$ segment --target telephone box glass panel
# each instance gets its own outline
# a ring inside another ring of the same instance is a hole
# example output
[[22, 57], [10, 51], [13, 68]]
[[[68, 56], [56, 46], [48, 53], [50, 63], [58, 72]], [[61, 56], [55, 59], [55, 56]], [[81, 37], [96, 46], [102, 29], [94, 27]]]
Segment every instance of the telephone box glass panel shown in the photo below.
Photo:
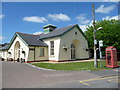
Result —
[[110, 51], [107, 51], [107, 56], [108, 64], [111, 65], [111, 55]]

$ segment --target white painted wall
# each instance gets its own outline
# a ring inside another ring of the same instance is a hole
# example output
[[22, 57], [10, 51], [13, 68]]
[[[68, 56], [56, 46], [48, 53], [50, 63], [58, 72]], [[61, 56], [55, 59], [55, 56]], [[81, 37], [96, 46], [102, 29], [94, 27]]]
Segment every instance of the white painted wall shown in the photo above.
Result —
[[1, 57], [5, 59], [3, 60], [7, 60], [8, 53], [7, 50], [2, 50], [1, 53]]
[[[46, 39], [42, 40], [48, 45], [48, 56], [49, 58], [47, 59], [57, 61], [59, 60], [59, 55], [60, 41], [60, 37], [55, 37], [53, 38]], [[54, 41], [54, 55], [50, 55], [50, 41]]]
[[[29, 50], [30, 48], [34, 49], [35, 47], [35, 61], [46, 60], [48, 60], [48, 53], [47, 55], [48, 50], [47, 47], [43, 47], [45, 48], [45, 56], [43, 57], [38, 56], [40, 55], [40, 48], [42, 47], [38, 47], [30, 46], [28, 47], [23, 41], [20, 37], [16, 37], [14, 41], [8, 51], [9, 53], [10, 51], [12, 55], [8, 57], [10, 58], [13, 58], [14, 60], [14, 48], [17, 41], [19, 41], [20, 45], [20, 58], [24, 58], [25, 60], [25, 62], [30, 61], [34, 61], [34, 50]], [[24, 57], [24, 53], [23, 55], [22, 50], [25, 51], [25, 59]]]
[[[78, 40], [79, 44], [80, 45], [76, 44], [77, 45], [76, 48], [77, 46], [76, 55], [76, 59], [82, 59], [89, 58], [89, 54], [88, 51], [84, 50], [87, 49], [88, 49], [88, 42], [87, 41], [77, 28], [74, 28], [74, 29], [68, 32], [62, 36], [61, 37], [60, 41], [61, 41], [60, 45], [60, 49], [59, 60], [70, 60], [71, 58], [71, 44], [74, 43], [72, 44], [77, 43], [72, 41], [77, 40]], [[63, 49], [64, 43], [67, 47], [68, 47], [70, 48], [66, 51]], [[75, 35], [75, 32], [77, 32], [77, 35]]]
[[20, 37], [16, 37], [8, 51], [9, 52], [11, 52], [11, 57], [9, 57], [14, 59], [14, 47], [17, 41], [19, 41], [20, 45], [20, 58], [24, 58], [22, 54], [22, 50], [25, 51], [26, 54], [25, 61], [27, 61], [28, 57], [29, 48], [28, 47], [25, 43], [23, 43], [22, 39]]

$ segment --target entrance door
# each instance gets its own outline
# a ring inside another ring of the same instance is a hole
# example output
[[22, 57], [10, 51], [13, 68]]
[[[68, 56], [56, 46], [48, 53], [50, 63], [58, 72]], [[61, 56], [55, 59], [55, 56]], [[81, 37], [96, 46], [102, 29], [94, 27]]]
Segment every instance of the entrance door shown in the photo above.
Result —
[[71, 59], [75, 59], [75, 47], [73, 43], [71, 46]]
[[18, 60], [19, 62], [20, 56], [20, 43], [17, 41], [14, 48], [14, 60]]

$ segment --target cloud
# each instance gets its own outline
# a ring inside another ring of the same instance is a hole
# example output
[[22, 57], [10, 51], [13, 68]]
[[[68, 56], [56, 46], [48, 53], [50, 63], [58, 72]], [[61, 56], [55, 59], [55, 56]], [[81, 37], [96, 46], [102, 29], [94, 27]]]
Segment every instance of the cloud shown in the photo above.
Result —
[[87, 29], [87, 25], [79, 25], [79, 26], [83, 32], [87, 30], [86, 27]]
[[87, 20], [86, 14], [81, 14], [75, 18], [78, 20], [79, 24], [80, 27], [83, 32], [87, 30], [86, 27], [87, 29], [88, 25], [91, 25], [92, 21], [88, 19]]
[[76, 17], [76, 18], [80, 24], [86, 24], [90, 23], [90, 20], [85, 17], [87, 15], [83, 14], [80, 14], [80, 15]]
[[68, 15], [60, 13], [61, 14], [48, 14], [48, 18], [50, 19], [58, 22], [63, 21], [70, 21], [70, 17]]
[[4, 18], [5, 16], [6, 15], [0, 14], [0, 19]]
[[70, 17], [65, 14], [61, 14], [63, 13], [59, 14], [49, 14], [45, 17], [32, 16], [28, 17], [24, 17], [23, 20], [29, 22], [43, 23], [48, 22], [48, 19], [50, 19], [54, 21], [60, 22], [61, 21], [70, 21]]
[[3, 36], [0, 36], [0, 41], [2, 41], [7, 38]]
[[96, 13], [100, 13], [107, 14], [111, 12], [109, 11], [112, 11], [115, 7], [115, 5], [113, 5], [106, 7], [103, 5], [102, 5], [96, 9], [95, 11]]
[[120, 17], [120, 15], [115, 15], [117, 16], [111, 16], [113, 17], [107, 16], [101, 19], [104, 20], [112, 20], [113, 19], [118, 20], [118, 17]]
[[[79, 24], [80, 27], [83, 32], [87, 30], [88, 26], [89, 25], [89, 26], [93, 26], [93, 20], [91, 20], [89, 24], [84, 25]], [[101, 19], [103, 20], [112, 20], [113, 19], [118, 20], [119, 18], [117, 17], [120, 17], [120, 14], [115, 16], [109, 17], [111, 16], [107, 16], [103, 18]], [[97, 22], [96, 20], [95, 22]]]
[[43, 33], [44, 32], [35, 32], [33, 34], [35, 35], [39, 35]]
[[87, 19], [81, 22], [84, 24], [87, 24], [91, 21]]
[[[79, 25], [83, 32], [87, 30], [88, 26], [93, 26], [93, 20], [91, 20], [88, 24], [84, 25]], [[95, 22], [97, 22], [96, 20]]]
[[30, 17], [24, 17], [23, 20], [29, 22], [42, 23], [48, 22], [48, 20], [44, 17], [32, 16]]

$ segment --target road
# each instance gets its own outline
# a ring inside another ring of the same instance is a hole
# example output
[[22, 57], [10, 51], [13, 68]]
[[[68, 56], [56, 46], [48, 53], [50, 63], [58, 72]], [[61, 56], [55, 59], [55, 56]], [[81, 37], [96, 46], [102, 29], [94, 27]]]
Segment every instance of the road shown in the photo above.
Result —
[[[110, 83], [108, 83], [107, 84], [108, 80], [112, 79], [117, 80], [118, 72], [116, 68], [116, 70], [112, 70], [96, 71], [60, 71], [46, 70], [39, 68], [34, 67], [28, 64], [23, 64], [15, 62], [2, 62], [2, 88], [85, 88], [95, 87], [104, 87], [104, 86], [106, 82], [107, 88], [108, 87], [113, 88], [118, 87], [118, 83], [115, 83], [111, 81], [109, 81]], [[109, 77], [107, 76], [111, 76], [111, 78], [109, 78], [98, 80], [93, 80], [91, 81], [91, 79], [99, 78], [104, 77]], [[89, 85], [87, 85], [83, 83], [87, 83]], [[90, 80], [86, 82], [85, 80]], [[82, 84], [81, 82], [82, 80]], [[103, 84], [103, 86], [101, 85]], [[101, 82], [98, 82], [99, 81]], [[96, 83], [97, 82], [99, 83]], [[104, 82], [104, 85], [103, 83]]]
[[104, 79], [100, 78], [97, 78], [97, 80], [93, 79], [94, 80], [89, 79], [80, 81], [68, 82], [55, 84], [49, 85], [45, 86], [47, 85], [43, 86], [37, 87], [34, 88], [118, 88], [118, 77], [116, 76], [112, 76], [110, 77], [104, 77]]

